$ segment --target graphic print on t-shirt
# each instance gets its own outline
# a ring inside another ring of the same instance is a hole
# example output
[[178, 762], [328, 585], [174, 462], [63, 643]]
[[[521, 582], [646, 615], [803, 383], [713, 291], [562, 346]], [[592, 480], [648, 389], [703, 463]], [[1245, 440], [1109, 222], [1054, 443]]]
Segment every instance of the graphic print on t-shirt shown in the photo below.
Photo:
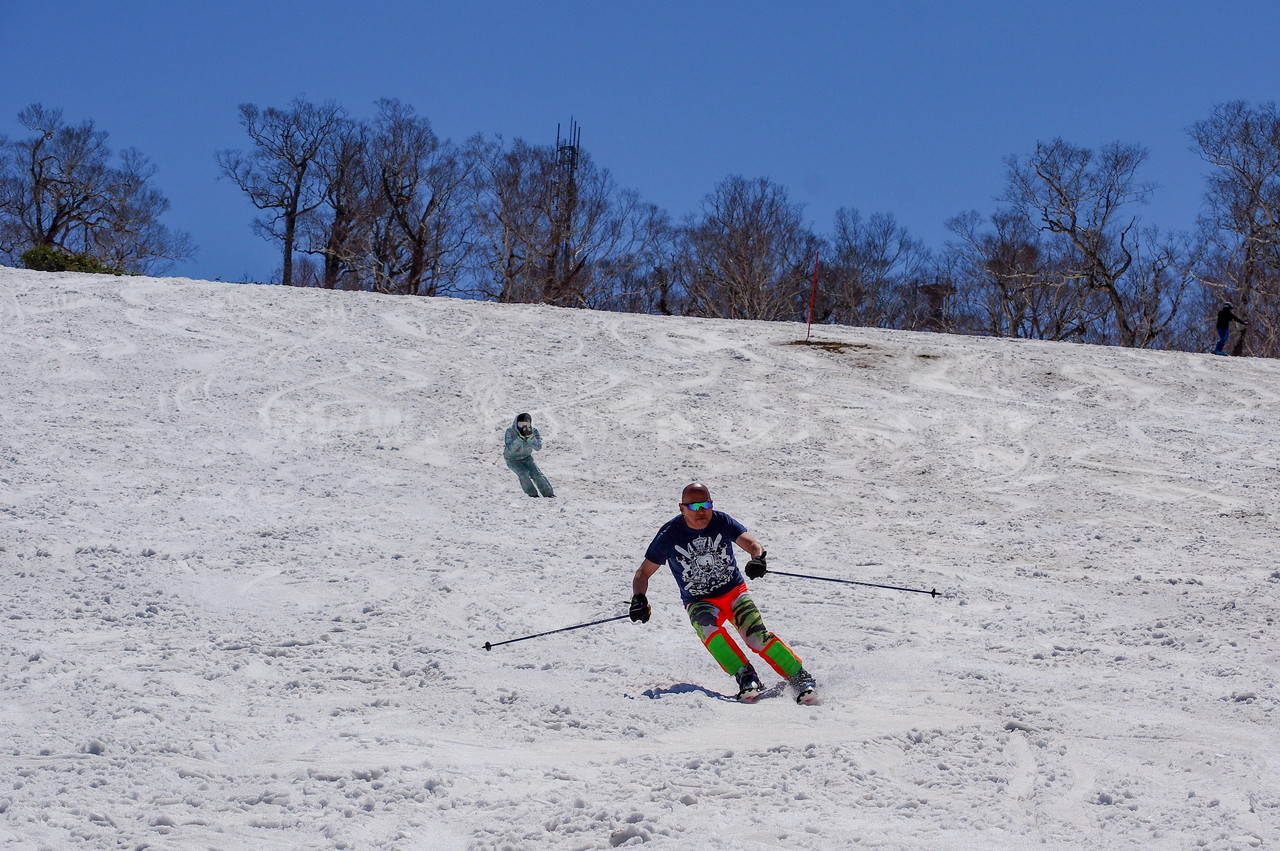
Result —
[[701, 537], [693, 539], [686, 548], [677, 545], [673, 547], [676, 557], [682, 568], [681, 574], [686, 591], [693, 597], [706, 596], [719, 589], [732, 575], [735, 568], [727, 546], [722, 544], [722, 534], [716, 534], [714, 538]]

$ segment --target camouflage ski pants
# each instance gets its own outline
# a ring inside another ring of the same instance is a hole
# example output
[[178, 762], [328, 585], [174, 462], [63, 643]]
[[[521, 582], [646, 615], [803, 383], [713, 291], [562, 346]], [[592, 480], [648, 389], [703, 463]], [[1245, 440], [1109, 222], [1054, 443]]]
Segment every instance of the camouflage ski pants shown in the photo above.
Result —
[[764, 659], [773, 670], [788, 679], [802, 667], [802, 662], [783, 641], [766, 629], [762, 617], [747, 592], [747, 585], [741, 584], [725, 594], [716, 597], [689, 603], [686, 608], [691, 624], [706, 648], [725, 671], [732, 675], [748, 664], [746, 657], [725, 627], [726, 620], [731, 622], [749, 648]]

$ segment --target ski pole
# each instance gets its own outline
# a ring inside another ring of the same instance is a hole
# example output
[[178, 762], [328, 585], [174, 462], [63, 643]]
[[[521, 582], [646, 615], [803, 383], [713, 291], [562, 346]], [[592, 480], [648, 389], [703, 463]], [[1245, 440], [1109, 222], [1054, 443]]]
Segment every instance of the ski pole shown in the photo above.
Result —
[[592, 626], [622, 619], [629, 617], [629, 613], [617, 616], [603, 619], [521, 637], [497, 642], [486, 642], [483, 646], [486, 651], [490, 650], [494, 647], [502, 645], [558, 633]]
[[809, 575], [779, 571], [768, 569], [766, 573], [793, 577], [864, 586], [915, 593], [921, 593], [936, 597], [941, 594], [935, 589], [926, 590], [909, 588], [873, 583]]

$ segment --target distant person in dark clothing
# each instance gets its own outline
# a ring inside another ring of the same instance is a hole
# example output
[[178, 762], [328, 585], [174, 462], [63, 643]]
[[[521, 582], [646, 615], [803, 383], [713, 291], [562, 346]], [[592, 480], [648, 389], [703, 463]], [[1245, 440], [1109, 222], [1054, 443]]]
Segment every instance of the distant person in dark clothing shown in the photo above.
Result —
[[1225, 301], [1217, 315], [1216, 326], [1218, 334], [1218, 340], [1213, 355], [1226, 355], [1224, 349], [1228, 340], [1231, 321], [1247, 326], [1246, 322], [1233, 313], [1233, 304]]

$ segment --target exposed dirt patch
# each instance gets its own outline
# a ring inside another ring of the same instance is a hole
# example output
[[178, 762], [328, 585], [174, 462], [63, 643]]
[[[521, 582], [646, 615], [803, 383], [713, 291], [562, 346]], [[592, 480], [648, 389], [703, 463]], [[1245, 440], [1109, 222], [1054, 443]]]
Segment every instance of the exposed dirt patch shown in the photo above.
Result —
[[866, 350], [872, 347], [868, 344], [860, 344], [829, 341], [807, 340], [795, 340], [784, 345], [803, 346], [815, 348], [836, 353], [840, 353], [850, 349], [859, 350]]

